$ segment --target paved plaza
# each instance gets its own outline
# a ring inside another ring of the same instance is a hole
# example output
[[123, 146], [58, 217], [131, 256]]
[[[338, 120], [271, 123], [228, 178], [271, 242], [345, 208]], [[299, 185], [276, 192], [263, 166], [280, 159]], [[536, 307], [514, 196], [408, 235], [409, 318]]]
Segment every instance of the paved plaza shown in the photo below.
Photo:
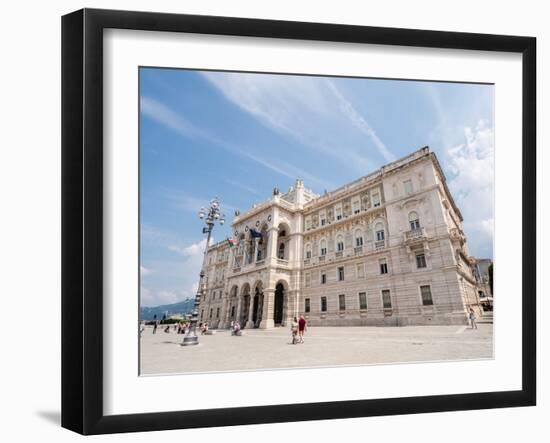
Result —
[[490, 319], [485, 318], [480, 321], [477, 330], [462, 326], [357, 327], [311, 327], [307, 330], [304, 344], [291, 345], [290, 328], [283, 327], [266, 330], [253, 329], [245, 330], [242, 337], [232, 336], [228, 330], [219, 330], [213, 335], [199, 335], [199, 346], [181, 347], [183, 336], [172, 330], [165, 334], [160, 326], [154, 335], [150, 326], [141, 335], [141, 371], [142, 375], [197, 372], [230, 371], [306, 367], [320, 367], [410, 362], [475, 359], [493, 358], [493, 325]]

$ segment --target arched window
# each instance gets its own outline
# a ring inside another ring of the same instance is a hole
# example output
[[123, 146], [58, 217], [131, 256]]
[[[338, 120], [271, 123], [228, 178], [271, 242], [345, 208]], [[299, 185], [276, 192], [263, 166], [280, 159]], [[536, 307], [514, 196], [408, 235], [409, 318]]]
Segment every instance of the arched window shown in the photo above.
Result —
[[416, 230], [420, 229], [420, 227], [419, 218], [417, 212], [413, 211], [410, 213], [409, 214], [409, 218], [408, 216], [410, 228], [412, 230]]
[[306, 259], [310, 259], [312, 255], [311, 243], [307, 243], [305, 249], [305, 253]]
[[285, 259], [285, 243], [280, 243], [279, 246], [278, 251], [278, 255], [276, 256], [280, 259]]
[[327, 244], [326, 239], [322, 239], [320, 242], [320, 255], [323, 256], [327, 254]]
[[355, 241], [356, 247], [359, 247], [363, 245], [363, 234], [361, 229], [356, 229], [355, 234]]
[[337, 251], [343, 251], [344, 249], [344, 241], [343, 236], [342, 234], [338, 234], [337, 239], [336, 237]]
[[385, 234], [384, 227], [383, 223], [380, 222], [375, 225], [375, 229], [376, 239], [378, 241], [383, 241], [385, 238]]

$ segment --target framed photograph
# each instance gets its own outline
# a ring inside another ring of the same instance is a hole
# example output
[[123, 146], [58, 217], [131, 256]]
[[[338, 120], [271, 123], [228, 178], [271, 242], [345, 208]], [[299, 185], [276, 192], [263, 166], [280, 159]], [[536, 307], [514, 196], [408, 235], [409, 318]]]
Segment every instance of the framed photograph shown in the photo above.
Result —
[[84, 9], [62, 17], [62, 426], [83, 434], [95, 434], [524, 406], [536, 404], [536, 176], [535, 38], [236, 18]]

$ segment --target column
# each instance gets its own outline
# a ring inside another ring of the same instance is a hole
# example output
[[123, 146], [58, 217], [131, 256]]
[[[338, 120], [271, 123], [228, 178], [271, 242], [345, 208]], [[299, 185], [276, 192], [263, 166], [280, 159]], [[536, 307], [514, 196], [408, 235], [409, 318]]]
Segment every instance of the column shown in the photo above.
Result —
[[245, 326], [247, 328], [252, 328], [254, 327], [253, 316], [253, 299], [252, 295], [249, 295], [248, 319]]
[[269, 238], [269, 243], [267, 248], [266, 251], [267, 256], [266, 259], [268, 259], [271, 264], [272, 262], [276, 263], [277, 252], [278, 234], [278, 228], [273, 226], [269, 230], [270, 233]]
[[236, 322], [237, 320], [240, 324], [241, 319], [240, 318], [240, 314], [241, 306], [242, 296], [238, 296], [237, 303], [235, 319]]
[[220, 315], [220, 321], [218, 325], [218, 328], [222, 329], [227, 328], [228, 325], [227, 320], [229, 307], [229, 303], [228, 294], [224, 292], [224, 295], [222, 307]]
[[264, 296], [263, 298], [262, 315], [262, 319], [259, 326], [261, 329], [274, 328], [274, 297], [275, 289], [264, 289], [263, 292]]

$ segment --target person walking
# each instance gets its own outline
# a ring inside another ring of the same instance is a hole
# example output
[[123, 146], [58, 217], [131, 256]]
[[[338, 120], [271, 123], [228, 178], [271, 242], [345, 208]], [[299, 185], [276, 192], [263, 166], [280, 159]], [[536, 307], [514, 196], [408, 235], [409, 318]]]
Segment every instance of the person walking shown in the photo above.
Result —
[[304, 317], [304, 315], [301, 315], [299, 320], [298, 323], [299, 343], [304, 343], [304, 333], [306, 329], [307, 323]]
[[299, 325], [298, 321], [296, 317], [294, 317], [291, 323], [292, 343], [293, 344], [297, 344], [298, 340], [298, 329]]
[[157, 329], [158, 325], [158, 323], [155, 319], [153, 329], [153, 334], [156, 334]]
[[474, 311], [473, 308], [470, 308], [469, 317], [471, 324], [471, 329], [477, 329], [476, 316]]

